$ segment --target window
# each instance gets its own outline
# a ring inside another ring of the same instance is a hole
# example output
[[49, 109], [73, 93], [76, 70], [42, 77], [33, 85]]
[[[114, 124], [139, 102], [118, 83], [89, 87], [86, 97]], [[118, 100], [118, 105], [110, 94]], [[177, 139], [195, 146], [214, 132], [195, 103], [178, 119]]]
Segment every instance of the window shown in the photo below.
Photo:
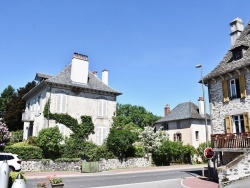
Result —
[[233, 133], [238, 133], [245, 132], [244, 128], [244, 124], [243, 115], [235, 115], [237, 116], [233, 116]]
[[181, 133], [178, 133], [174, 134], [174, 141], [182, 141], [182, 137]]
[[179, 121], [177, 121], [177, 129], [181, 129], [181, 126]]
[[243, 57], [242, 50], [243, 49], [239, 49], [239, 50], [233, 52], [233, 58], [235, 61], [241, 59]]
[[237, 115], [230, 116], [226, 116], [225, 120], [226, 128], [226, 133], [236, 133], [236, 134], [244, 132], [248, 132], [250, 131], [249, 124], [249, 114], [250, 113], [246, 112], [245, 113]]
[[102, 99], [101, 98], [98, 102], [98, 116], [101, 117], [106, 117], [107, 115], [107, 101]]
[[229, 102], [230, 98], [232, 101], [232, 99], [241, 98], [245, 98], [246, 96], [246, 86], [245, 79], [244, 75], [240, 75], [238, 76], [240, 77], [229, 80], [223, 80], [222, 82], [223, 94], [223, 98], [224, 102]]
[[166, 124], [163, 124], [163, 130], [168, 130], [169, 128], [169, 127], [168, 123], [164, 123]]
[[233, 79], [229, 80], [229, 85], [230, 87], [229, 86], [230, 94], [230, 99], [240, 98], [240, 90], [239, 83], [239, 79], [237, 78], [238, 79]]
[[195, 131], [195, 137], [198, 142], [199, 139], [199, 131]]
[[56, 104], [56, 108], [55, 111], [57, 113], [66, 113], [67, 109], [67, 95], [63, 94], [56, 94], [56, 102], [55, 100]]
[[42, 99], [40, 94], [38, 97], [38, 103], [37, 110], [38, 112], [41, 108], [41, 105]]
[[98, 127], [97, 134], [98, 132], [97, 137], [97, 141], [98, 145], [102, 145], [105, 139], [107, 138], [108, 134], [108, 128], [104, 127]]

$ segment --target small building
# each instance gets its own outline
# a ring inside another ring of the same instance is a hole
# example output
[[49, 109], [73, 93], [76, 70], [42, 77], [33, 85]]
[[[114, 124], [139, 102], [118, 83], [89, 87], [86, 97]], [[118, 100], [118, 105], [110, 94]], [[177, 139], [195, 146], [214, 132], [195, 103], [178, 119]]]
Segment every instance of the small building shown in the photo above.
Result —
[[44, 110], [45, 106], [48, 101], [50, 105], [49, 109], [50, 113], [65, 114], [69, 115], [74, 118], [80, 123], [82, 115], [91, 116], [94, 124], [94, 130], [95, 134], [90, 135], [89, 139], [100, 146], [108, 134], [113, 121], [112, 118], [115, 114], [116, 110], [116, 103], [117, 96], [121, 95], [121, 93], [108, 86], [108, 70], [102, 70], [102, 79], [99, 79], [97, 75], [97, 71], [89, 72], [89, 65], [88, 56], [76, 53], [74, 53], [71, 63], [55, 76], [45, 74], [37, 73], [35, 77], [37, 84], [32, 90], [25, 94], [23, 98], [26, 102], [26, 107], [25, 111], [22, 115], [22, 119], [24, 123], [23, 131], [24, 129], [23, 137], [25, 141], [30, 136], [37, 136], [39, 131], [44, 128], [52, 127], [57, 125], [61, 133], [66, 137], [70, 136], [71, 130], [63, 124], [58, 123], [54, 120], [44, 116]]
[[[170, 106], [168, 105], [164, 108], [165, 116], [154, 123], [156, 130], [163, 129], [161, 130], [166, 130], [169, 135], [169, 140], [174, 141], [182, 141], [184, 145], [189, 144], [196, 148], [202, 143], [206, 142], [206, 133], [205, 120], [204, 105], [204, 101], [201, 96], [198, 101], [198, 106], [191, 102], [186, 102], [178, 104], [173, 110], [170, 110]], [[210, 120], [210, 116], [206, 114], [207, 120], [208, 136], [211, 132]]]

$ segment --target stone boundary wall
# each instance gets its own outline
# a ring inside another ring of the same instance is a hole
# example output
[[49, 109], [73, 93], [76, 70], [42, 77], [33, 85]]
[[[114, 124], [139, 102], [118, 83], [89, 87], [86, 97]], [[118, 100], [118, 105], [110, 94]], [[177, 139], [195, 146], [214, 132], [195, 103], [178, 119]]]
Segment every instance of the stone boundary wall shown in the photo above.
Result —
[[223, 187], [228, 184], [229, 184], [234, 181], [250, 177], [250, 162], [249, 164], [250, 158], [250, 154], [248, 151], [248, 153], [238, 156], [236, 159], [229, 163], [225, 166], [222, 166], [217, 169], [219, 181], [219, 187]]
[[[74, 162], [55, 162], [51, 160], [50, 161], [36, 160], [23, 160], [21, 164], [21, 167], [22, 171], [37, 171], [35, 172], [44, 171], [76, 171], [81, 172], [81, 167], [82, 161]], [[151, 165], [151, 161], [146, 158], [130, 158], [121, 160], [115, 159], [101, 159], [99, 162], [99, 170], [102, 171], [113, 170], [111, 169], [127, 168], [146, 167]]]

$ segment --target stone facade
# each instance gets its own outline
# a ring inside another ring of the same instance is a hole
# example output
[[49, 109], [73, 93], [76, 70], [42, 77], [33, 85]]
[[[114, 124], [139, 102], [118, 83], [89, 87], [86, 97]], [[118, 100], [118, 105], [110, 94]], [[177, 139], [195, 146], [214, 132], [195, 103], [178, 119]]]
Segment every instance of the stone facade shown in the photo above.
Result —
[[241, 155], [236, 158], [225, 166], [220, 167], [217, 169], [219, 181], [219, 187], [223, 187], [233, 181], [234, 181], [245, 178], [250, 177], [250, 153], [248, 152], [246, 153]]
[[[210, 105], [211, 115], [210, 115], [213, 128], [213, 134], [220, 134], [225, 133], [225, 124], [224, 120], [226, 115], [236, 115], [241, 114], [244, 112], [250, 112], [250, 97], [248, 94], [246, 98], [240, 99], [240, 98], [232, 100], [226, 103], [223, 102], [223, 98], [222, 79], [210, 80], [208, 87], [209, 87], [209, 93]], [[250, 73], [246, 72], [241, 73], [245, 74], [246, 86], [246, 93], [249, 94], [250, 92]], [[226, 80], [230, 78], [231, 79], [238, 76], [238, 74], [236, 74], [231, 77], [228, 77], [230, 76], [223, 78]]]
[[[76, 171], [81, 172], [81, 167], [82, 161], [74, 162], [55, 162], [51, 160], [49, 161], [37, 160], [33, 160], [25, 161], [26, 160], [22, 161], [21, 166], [22, 171]], [[100, 171], [104, 171], [122, 168], [127, 168], [146, 167], [151, 166], [151, 157], [150, 159], [144, 158], [129, 158], [127, 159], [120, 160], [116, 159], [101, 159], [99, 162], [99, 167]]]

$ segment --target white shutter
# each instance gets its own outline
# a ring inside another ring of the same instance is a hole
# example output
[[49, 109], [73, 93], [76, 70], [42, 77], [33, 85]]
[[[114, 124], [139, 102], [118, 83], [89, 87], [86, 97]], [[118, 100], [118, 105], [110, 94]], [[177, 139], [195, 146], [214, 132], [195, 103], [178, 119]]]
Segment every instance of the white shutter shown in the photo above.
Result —
[[102, 100], [98, 100], [98, 116], [101, 116], [102, 114]]
[[61, 111], [62, 113], [66, 113], [67, 107], [67, 95], [62, 95], [62, 101], [61, 105], [62, 103], [61, 107]]
[[55, 108], [56, 113], [66, 113], [67, 109], [67, 95], [63, 94], [56, 94], [56, 110]]
[[105, 100], [101, 100], [101, 98], [98, 102], [98, 116], [101, 116], [106, 117], [107, 115], [107, 101]]
[[60, 113], [61, 105], [61, 95], [60, 94], [56, 94], [56, 107], [55, 111], [56, 113]]
[[98, 129], [98, 145], [101, 145], [102, 143], [101, 144], [102, 140], [102, 128], [100, 126]]

